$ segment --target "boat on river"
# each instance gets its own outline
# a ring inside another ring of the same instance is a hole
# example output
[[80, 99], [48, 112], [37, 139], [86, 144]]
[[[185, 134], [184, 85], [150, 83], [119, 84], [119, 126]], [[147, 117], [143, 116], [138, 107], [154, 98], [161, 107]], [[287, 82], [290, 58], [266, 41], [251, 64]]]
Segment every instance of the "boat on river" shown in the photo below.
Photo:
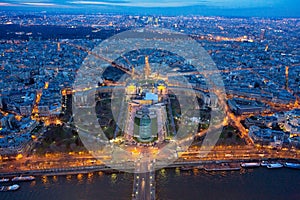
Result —
[[9, 179], [7, 178], [1, 178], [0, 180], [0, 184], [1, 183], [9, 182]]
[[294, 163], [286, 162], [285, 164], [284, 162], [284, 167], [295, 169], [300, 169], [300, 163]]
[[241, 167], [245, 168], [249, 168], [258, 167], [260, 166], [260, 162], [249, 162], [245, 163], [241, 163]]
[[0, 192], [13, 191], [15, 191], [19, 189], [21, 187], [17, 184], [13, 184], [15, 185], [7, 186], [1, 186], [0, 188]]
[[218, 164], [209, 164], [204, 166], [204, 170], [207, 171], [231, 171], [240, 170], [240, 165], [237, 163], [220, 163]]
[[267, 167], [267, 168], [272, 169], [282, 168], [284, 166], [282, 164], [278, 163], [270, 163], [272, 164], [268, 164]]
[[17, 176], [19, 177], [15, 177], [11, 180], [14, 182], [21, 181], [31, 181], [35, 180], [35, 177], [33, 176]]

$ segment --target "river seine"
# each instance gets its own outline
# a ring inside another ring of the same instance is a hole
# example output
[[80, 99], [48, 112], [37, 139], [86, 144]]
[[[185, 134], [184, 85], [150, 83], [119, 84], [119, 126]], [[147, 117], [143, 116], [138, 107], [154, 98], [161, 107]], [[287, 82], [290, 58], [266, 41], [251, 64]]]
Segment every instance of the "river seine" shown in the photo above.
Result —
[[[274, 169], [260, 168], [237, 171], [217, 172], [208, 172], [201, 170], [182, 171], [178, 168], [174, 169], [163, 169], [156, 172], [156, 195], [158, 200], [171, 200], [194, 199], [199, 200], [204, 199], [215, 200], [213, 199], [228, 200], [240, 199], [247, 200], [259, 199], [286, 200], [300, 200], [300, 170], [284, 169]], [[133, 175], [127, 173], [105, 174], [101, 172], [93, 172], [95, 173], [73, 175], [53, 176], [37, 176], [35, 181], [19, 183], [21, 187], [18, 191], [12, 192], [4, 192], [0, 193], [0, 200], [97, 200], [127, 200], [131, 199], [131, 195], [133, 182]]]

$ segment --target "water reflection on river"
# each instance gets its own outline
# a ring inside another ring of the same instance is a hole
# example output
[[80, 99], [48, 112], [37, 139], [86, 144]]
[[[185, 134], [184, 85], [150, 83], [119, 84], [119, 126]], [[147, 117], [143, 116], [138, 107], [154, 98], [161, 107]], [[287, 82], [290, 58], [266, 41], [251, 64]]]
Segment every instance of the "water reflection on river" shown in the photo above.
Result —
[[[172, 169], [162, 169], [156, 172], [156, 177], [157, 199], [161, 200], [188, 199], [250, 199], [274, 199], [278, 200], [283, 199], [300, 199], [299, 182], [300, 184], [300, 170], [282, 169], [271, 169], [261, 168], [237, 171], [217, 172], [208, 172], [198, 169], [183, 171], [178, 168]], [[11, 200], [27, 199], [34, 200], [42, 199], [47, 200], [75, 199], [86, 200], [100, 199], [107, 200], [125, 200], [130, 199], [132, 190], [133, 178], [133, 174], [121, 173], [116, 173], [106, 174], [102, 172], [94, 172], [94, 173], [59, 176], [38, 176], [35, 181], [20, 183], [21, 189], [15, 192], [4, 192], [0, 193], [0, 199]]]

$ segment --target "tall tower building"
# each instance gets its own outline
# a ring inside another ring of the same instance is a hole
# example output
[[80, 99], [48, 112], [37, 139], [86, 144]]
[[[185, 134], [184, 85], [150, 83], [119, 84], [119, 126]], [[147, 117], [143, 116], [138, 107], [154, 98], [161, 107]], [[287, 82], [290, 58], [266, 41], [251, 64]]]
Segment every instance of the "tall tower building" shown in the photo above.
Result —
[[265, 39], [265, 35], [266, 31], [265, 29], [261, 29], [260, 38], [261, 41]]
[[57, 51], [61, 51], [60, 42], [58, 42], [57, 45]]
[[156, 26], [160, 25], [157, 23], [159, 23], [159, 19], [157, 18], [155, 18], [155, 26]]
[[2, 60], [1, 70], [4, 70], [5, 66], [5, 62], [3, 61]]
[[147, 55], [145, 58], [145, 64], [144, 71], [146, 80], [148, 77], [149, 79], [149, 77], [151, 73], [151, 68], [149, 62], [149, 58]]
[[285, 85], [286, 90], [288, 90], [288, 84], [289, 72], [289, 68], [290, 67], [286, 66], [285, 71], [286, 80]]
[[135, 69], [133, 65], [132, 69], [131, 74], [132, 79], [134, 79], [135, 73]]

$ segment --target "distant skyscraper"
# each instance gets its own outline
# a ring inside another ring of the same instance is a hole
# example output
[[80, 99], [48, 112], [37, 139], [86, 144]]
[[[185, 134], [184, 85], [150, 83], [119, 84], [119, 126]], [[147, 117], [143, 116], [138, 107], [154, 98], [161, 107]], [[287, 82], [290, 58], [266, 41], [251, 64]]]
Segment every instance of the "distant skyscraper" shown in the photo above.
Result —
[[147, 22], [148, 24], [153, 23], [153, 17], [150, 17], [149, 15]]
[[288, 84], [289, 72], [289, 68], [290, 67], [286, 66], [285, 71], [286, 81], [285, 86], [288, 91]]
[[2, 71], [5, 67], [5, 63], [6, 62], [2, 61], [1, 69]]
[[147, 55], [145, 58], [145, 66], [144, 71], [146, 80], [148, 77], [149, 79], [149, 77], [151, 73], [151, 68], [149, 62], [149, 58]]
[[134, 65], [132, 68], [131, 75], [134, 80], [134, 78], [135, 70]]
[[157, 18], [155, 18], [155, 26], [156, 26], [160, 25], [157, 23], [159, 23], [159, 19]]
[[58, 41], [57, 46], [57, 51], [61, 51], [60, 41], [59, 43]]
[[264, 40], [265, 39], [265, 35], [266, 31], [265, 29], [261, 29], [260, 38], [260, 40]]
[[267, 52], [269, 48], [269, 47], [268, 43], [265, 48], [266, 53]]

